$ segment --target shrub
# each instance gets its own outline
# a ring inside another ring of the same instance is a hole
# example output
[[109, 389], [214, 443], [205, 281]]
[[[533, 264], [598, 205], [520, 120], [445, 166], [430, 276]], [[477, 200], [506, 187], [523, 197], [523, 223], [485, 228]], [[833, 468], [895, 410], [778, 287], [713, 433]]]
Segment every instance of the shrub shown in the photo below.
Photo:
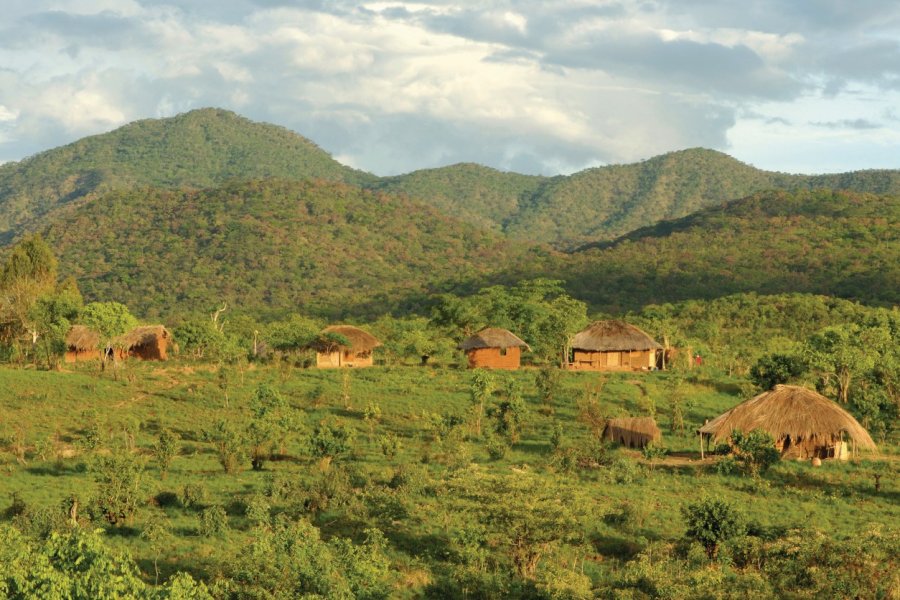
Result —
[[214, 447], [219, 461], [225, 472], [230, 474], [238, 471], [246, 455], [245, 442], [242, 432], [237, 430], [230, 422], [224, 419], [220, 419], [209, 429], [203, 432], [204, 440], [212, 443]]
[[336, 420], [322, 420], [314, 429], [309, 439], [309, 446], [311, 454], [329, 463], [336, 457], [347, 452], [351, 449], [354, 435], [352, 429], [345, 424]]
[[494, 460], [499, 460], [505, 457], [509, 449], [509, 444], [503, 438], [492, 436], [486, 441], [486, 448], [491, 459]]
[[743, 517], [732, 505], [722, 499], [705, 499], [700, 502], [688, 505], [682, 508], [682, 513], [687, 527], [686, 537], [701, 544], [709, 560], [716, 559], [720, 545], [727, 540], [744, 535], [746, 528]]
[[754, 430], [746, 434], [736, 430], [731, 434], [737, 458], [751, 475], [756, 476], [763, 473], [780, 460], [780, 455], [775, 446], [774, 440], [770, 434], [761, 430]]
[[183, 486], [180, 492], [179, 501], [184, 508], [191, 508], [198, 509], [207, 503], [209, 496], [207, 488], [201, 484], [197, 483], [188, 483]]
[[384, 456], [389, 460], [393, 460], [401, 447], [400, 438], [393, 433], [388, 433], [378, 438], [379, 445]]
[[94, 477], [97, 484], [96, 497], [93, 505], [108, 522], [115, 525], [130, 519], [137, 509], [140, 495], [144, 464], [137, 456], [128, 452], [120, 452], [105, 456], [100, 456], [95, 459], [93, 466]]
[[199, 533], [206, 537], [211, 537], [219, 535], [226, 531], [228, 527], [227, 513], [223, 507], [219, 505], [214, 505], [204, 509], [200, 516]]
[[178, 453], [178, 436], [168, 429], [163, 429], [159, 434], [157, 441], [152, 448], [152, 453], [160, 472], [160, 476], [163, 480], [167, 476], [168, 470], [174, 458]]

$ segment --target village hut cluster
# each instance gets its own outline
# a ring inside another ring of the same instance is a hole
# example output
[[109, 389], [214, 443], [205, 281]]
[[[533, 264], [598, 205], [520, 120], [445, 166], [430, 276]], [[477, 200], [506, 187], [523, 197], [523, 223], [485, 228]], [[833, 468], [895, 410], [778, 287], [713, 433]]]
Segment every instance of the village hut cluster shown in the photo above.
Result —
[[[846, 459], [860, 450], [877, 450], [873, 440], [863, 427], [846, 411], [832, 401], [809, 389], [788, 385], [779, 385], [743, 402], [708, 422], [699, 429], [701, 458], [713, 444], [728, 443], [736, 431], [747, 433], [757, 429], [771, 434], [782, 457], [804, 459]], [[593, 322], [571, 339], [563, 368], [576, 371], [646, 371], [664, 368], [668, 348], [664, 348], [645, 332], [623, 321], [608, 320]], [[131, 357], [146, 360], [166, 360], [173, 343], [171, 334], [163, 325], [141, 326], [103, 345], [99, 333], [77, 324], [67, 333], [65, 362], [79, 362], [107, 357], [119, 359]], [[348, 325], [334, 325], [324, 329], [307, 348], [315, 351], [317, 368], [363, 368], [375, 365], [374, 352], [382, 343], [376, 337], [360, 328]], [[466, 354], [468, 368], [514, 370], [520, 368], [523, 351], [531, 351], [529, 345], [514, 333], [502, 328], [486, 327], [459, 343], [458, 348]], [[623, 417], [609, 419], [602, 434], [605, 440], [633, 448], [641, 448], [661, 442], [662, 434], [652, 417]]]

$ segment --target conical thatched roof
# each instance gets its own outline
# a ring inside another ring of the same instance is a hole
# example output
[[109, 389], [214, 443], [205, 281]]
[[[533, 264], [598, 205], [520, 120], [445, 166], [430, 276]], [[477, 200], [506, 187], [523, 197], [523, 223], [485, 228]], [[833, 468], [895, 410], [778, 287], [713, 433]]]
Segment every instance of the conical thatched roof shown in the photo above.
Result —
[[65, 341], [67, 347], [79, 352], [89, 351], [98, 349], [100, 344], [100, 337], [99, 333], [83, 325], [73, 325], [66, 336]]
[[574, 336], [571, 343], [572, 349], [599, 352], [613, 351], [652, 350], [663, 348], [645, 332], [634, 326], [618, 320], [608, 320], [606, 321], [596, 321]]
[[[335, 325], [327, 327], [321, 332], [323, 335], [331, 333], [340, 335], [347, 339], [349, 343], [349, 348], [358, 353], [370, 351], [383, 344], [371, 334], [363, 330], [353, 326], [345, 325]], [[327, 351], [342, 350], [348, 347], [338, 344], [331, 344], [325, 345], [314, 343], [313, 347], [320, 351]]]
[[458, 348], [462, 350], [467, 351], [474, 349], [490, 348], [524, 347], [530, 350], [528, 344], [507, 330], [500, 328], [492, 328], [488, 327], [481, 330], [468, 338], [459, 344]]
[[815, 392], [803, 387], [777, 384], [774, 388], [740, 404], [714, 419], [699, 429], [701, 433], [709, 435], [716, 441], [725, 440], [736, 430], [746, 432], [758, 429], [766, 431], [777, 440], [789, 436], [794, 439], [830, 441], [838, 438], [844, 432], [863, 449], [876, 450], [876, 446], [868, 433], [853, 417], [834, 402]]
[[603, 433], [603, 439], [619, 442], [631, 447], [642, 447], [652, 442], [659, 441], [663, 435], [652, 417], [628, 417], [624, 418], [613, 418], [608, 421]]
[[128, 350], [146, 344], [153, 343], [159, 338], [169, 338], [172, 336], [163, 325], [154, 325], [150, 326], [139, 326], [113, 341], [113, 346], [119, 347]]

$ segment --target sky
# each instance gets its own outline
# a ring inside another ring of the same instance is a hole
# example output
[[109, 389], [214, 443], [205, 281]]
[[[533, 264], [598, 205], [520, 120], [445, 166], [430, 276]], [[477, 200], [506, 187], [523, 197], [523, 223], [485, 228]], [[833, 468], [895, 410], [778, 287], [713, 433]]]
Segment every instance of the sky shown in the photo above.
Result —
[[351, 2], [340, 0], [3, 0], [0, 15], [0, 162], [12, 161], [141, 119], [167, 117], [199, 107], [223, 107], [255, 120], [279, 124], [306, 136], [343, 163], [384, 176], [461, 162], [475, 162], [503, 170], [552, 175], [600, 165], [634, 162], [690, 146], [718, 149], [759, 168], [794, 173], [822, 173], [874, 168], [900, 168], [900, 4], [894, 0], [552, 0], [444, 0]]

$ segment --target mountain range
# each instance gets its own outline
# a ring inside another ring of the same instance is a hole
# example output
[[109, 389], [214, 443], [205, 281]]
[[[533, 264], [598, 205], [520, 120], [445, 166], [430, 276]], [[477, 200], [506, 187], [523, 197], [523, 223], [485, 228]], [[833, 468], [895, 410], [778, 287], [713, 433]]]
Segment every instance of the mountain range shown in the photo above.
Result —
[[121, 300], [147, 317], [163, 317], [204, 311], [224, 298], [256, 314], [296, 311], [337, 317], [419, 309], [430, 293], [540, 276], [566, 279], [569, 290], [598, 310], [621, 311], [647, 303], [741, 291], [812, 291], [886, 304], [898, 303], [898, 202], [900, 171], [865, 171], [833, 175], [790, 175], [759, 170], [713, 150], [693, 149], [666, 154], [635, 164], [592, 168], [568, 176], [544, 177], [502, 172], [475, 164], [461, 164], [383, 178], [342, 165], [312, 142], [279, 126], [253, 122], [223, 109], [201, 109], [167, 119], [141, 121], [0, 167], [0, 245], [9, 244], [28, 231], [43, 231], [60, 256], [62, 268], [77, 277], [87, 298]]

